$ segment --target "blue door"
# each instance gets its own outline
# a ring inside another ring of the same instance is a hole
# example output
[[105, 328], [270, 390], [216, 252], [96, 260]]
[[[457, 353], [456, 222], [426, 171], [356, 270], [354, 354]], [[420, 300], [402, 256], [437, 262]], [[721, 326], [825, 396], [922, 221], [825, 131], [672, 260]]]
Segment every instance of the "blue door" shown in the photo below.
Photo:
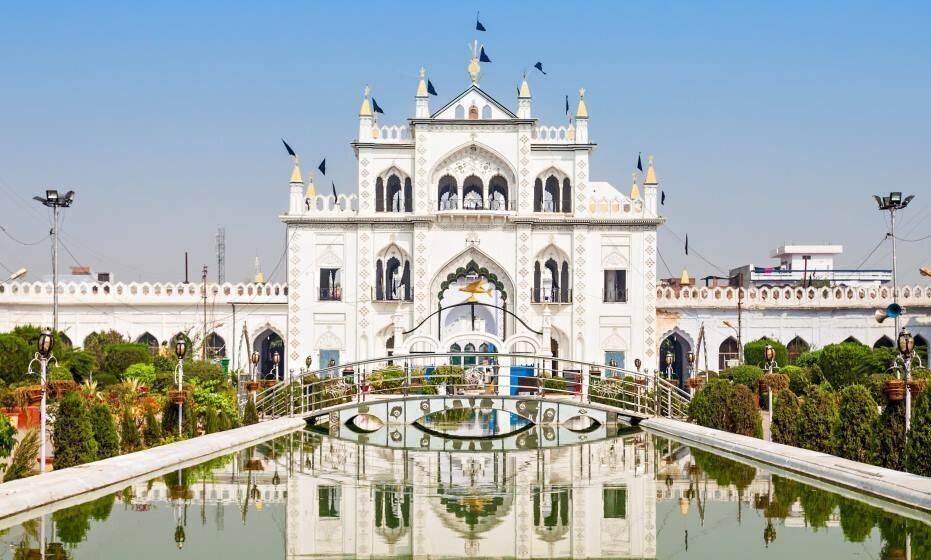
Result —
[[536, 394], [536, 380], [534, 374], [534, 366], [512, 366], [510, 369], [510, 396], [517, 396], [519, 391], [532, 393]]
[[625, 353], [622, 351], [605, 351], [605, 360], [606, 372], [605, 377], [615, 377], [621, 375], [620, 369], [625, 369]]

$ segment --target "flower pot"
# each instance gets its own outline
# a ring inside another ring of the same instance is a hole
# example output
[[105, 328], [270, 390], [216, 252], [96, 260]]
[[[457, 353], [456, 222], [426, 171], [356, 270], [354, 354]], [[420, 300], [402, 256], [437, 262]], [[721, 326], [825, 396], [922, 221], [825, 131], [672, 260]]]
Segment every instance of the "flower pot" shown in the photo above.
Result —
[[761, 379], [758, 383], [760, 392], [764, 393], [768, 392], [769, 388], [768, 383], [765, 381]]
[[925, 389], [926, 381], [922, 379], [914, 379], [907, 382], [908, 389], [912, 396], [917, 396]]
[[168, 494], [170, 499], [175, 500], [189, 500], [193, 499], [193, 492], [190, 488], [182, 486], [174, 486], [169, 488]]
[[276, 379], [266, 379], [262, 381], [262, 386], [265, 388], [270, 388], [275, 386], [278, 382]]
[[47, 382], [47, 387], [53, 398], [61, 398], [66, 392], [76, 390], [78, 385], [72, 380], [53, 380]]
[[251, 459], [246, 461], [245, 466], [245, 470], [250, 471], [263, 471], [264, 467], [262, 461], [257, 459]]
[[42, 386], [32, 386], [26, 389], [28, 400], [29, 405], [33, 406], [41, 403], [42, 397], [44, 392]]
[[691, 377], [686, 382], [687, 386], [691, 389], [697, 390], [701, 388], [704, 380], [698, 377]]
[[172, 390], [168, 392], [168, 397], [171, 403], [178, 405], [182, 404], [186, 401], [187, 397], [187, 391], [181, 390]]
[[247, 381], [245, 385], [248, 392], [254, 392], [258, 390], [261, 384], [257, 381]]
[[887, 400], [891, 402], [900, 401], [905, 398], [905, 391], [906, 385], [904, 380], [898, 379], [893, 379], [885, 382], [884, 385], [883, 390]]

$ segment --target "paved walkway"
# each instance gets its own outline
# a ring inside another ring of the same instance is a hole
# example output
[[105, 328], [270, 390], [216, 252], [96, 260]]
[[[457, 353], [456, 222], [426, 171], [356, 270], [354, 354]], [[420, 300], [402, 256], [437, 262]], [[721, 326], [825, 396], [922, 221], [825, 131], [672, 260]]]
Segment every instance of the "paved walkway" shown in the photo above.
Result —
[[840, 458], [836, 456], [720, 431], [680, 421], [663, 418], [652, 418], [640, 422], [641, 427], [687, 441], [692, 441], [764, 463], [799, 473], [926, 511], [931, 511], [931, 478], [924, 477]]
[[213, 457], [230, 453], [276, 436], [287, 434], [305, 426], [304, 420], [297, 418], [282, 418], [161, 446], [133, 453], [7, 483], [0, 484], [0, 529], [23, 522], [44, 513], [44, 506], [55, 504], [54, 510], [71, 504], [63, 501], [78, 503], [88, 500], [88, 492], [101, 496], [121, 489], [138, 479], [149, 479], [169, 471], [200, 463]]

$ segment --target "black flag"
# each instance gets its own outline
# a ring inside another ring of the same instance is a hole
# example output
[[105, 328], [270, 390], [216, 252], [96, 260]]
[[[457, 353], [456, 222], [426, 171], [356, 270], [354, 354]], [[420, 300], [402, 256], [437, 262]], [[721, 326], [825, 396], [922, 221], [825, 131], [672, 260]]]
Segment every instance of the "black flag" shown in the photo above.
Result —
[[542, 62], [537, 62], [534, 66], [534, 68], [539, 70], [543, 75], [544, 75], [548, 74], [543, 70], [543, 67]]
[[326, 173], [326, 159], [324, 158], [321, 162], [318, 167], [318, 169], [324, 176]]
[[479, 15], [477, 12], [476, 21], [476, 30], [479, 31], [486, 31], [486, 29], [483, 25], [479, 20]]
[[565, 98], [565, 111], [566, 115], [569, 115], [569, 106], [568, 95], [566, 95]]
[[665, 203], [666, 196], [664, 191], [662, 191], [661, 194], [661, 205], [664, 205]]
[[641, 155], [638, 151], [637, 169], [641, 172], [643, 172], [643, 171]]
[[287, 142], [282, 139], [282, 141], [286, 149], [288, 154], [293, 158], [297, 158], [297, 154], [295, 152]]
[[377, 103], [373, 96], [372, 100], [373, 110], [377, 113], [385, 114], [381, 107], [377, 104]]
[[335, 186], [335, 182], [332, 182], [332, 187], [334, 199], [335, 202], [336, 200], [337, 202], [338, 198], [337, 192]]
[[427, 91], [429, 95], [437, 96], [438, 95], [431, 81], [429, 80], [428, 79], [427, 86]]
[[481, 62], [485, 62], [490, 63], [492, 62], [488, 56], [486, 54], [484, 50], [484, 47], [482, 47], [480, 53], [479, 61]]
[[685, 239], [685, 254], [688, 255], [689, 251], [689, 245], [688, 234], [686, 234]]

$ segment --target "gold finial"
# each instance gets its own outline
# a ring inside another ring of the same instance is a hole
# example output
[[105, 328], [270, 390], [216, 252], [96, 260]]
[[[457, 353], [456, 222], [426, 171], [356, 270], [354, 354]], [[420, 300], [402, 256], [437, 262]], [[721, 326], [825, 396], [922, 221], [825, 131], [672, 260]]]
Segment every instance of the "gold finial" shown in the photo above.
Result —
[[586, 104], [584, 99], [585, 95], [585, 88], [580, 88], [579, 93], [579, 101], [576, 116], [576, 118], [588, 118], [588, 113]]
[[519, 89], [519, 93], [518, 97], [520, 98], [527, 99], [531, 98], [531, 92], [528, 83], [526, 79], [526, 71], [523, 76], [523, 79]]
[[425, 78], [426, 72], [424, 67], [421, 67], [419, 73], [420, 79], [416, 93], [416, 97], [420, 98], [424, 98], [428, 97], [428, 93]]
[[654, 185], [658, 184], [654, 167], [653, 162], [653, 158], [652, 154], [649, 158], [648, 168], [644, 182], [645, 185]]
[[360, 110], [359, 117], [372, 117], [372, 111], [371, 106], [369, 102], [370, 89], [368, 85], [364, 88], [364, 98]]
[[636, 173], [632, 173], [632, 184], [629, 198], [632, 200], [640, 200], [640, 194], [637, 182]]
[[305, 198], [310, 199], [315, 198], [316, 194], [315, 187], [313, 181], [313, 174], [311, 174], [308, 181], [306, 193]]
[[302, 184], [303, 182], [302, 177], [297, 158], [295, 158], [291, 176], [290, 183], [298, 183]]
[[467, 68], [471, 78], [472, 84], [477, 84], [481, 70], [479, 60], [479, 47], [478, 42], [476, 39], [470, 47], [469, 47], [471, 55], [469, 64]]
[[683, 269], [680, 279], [680, 285], [685, 286], [687, 286], [691, 284], [691, 280], [689, 275], [686, 269]]

